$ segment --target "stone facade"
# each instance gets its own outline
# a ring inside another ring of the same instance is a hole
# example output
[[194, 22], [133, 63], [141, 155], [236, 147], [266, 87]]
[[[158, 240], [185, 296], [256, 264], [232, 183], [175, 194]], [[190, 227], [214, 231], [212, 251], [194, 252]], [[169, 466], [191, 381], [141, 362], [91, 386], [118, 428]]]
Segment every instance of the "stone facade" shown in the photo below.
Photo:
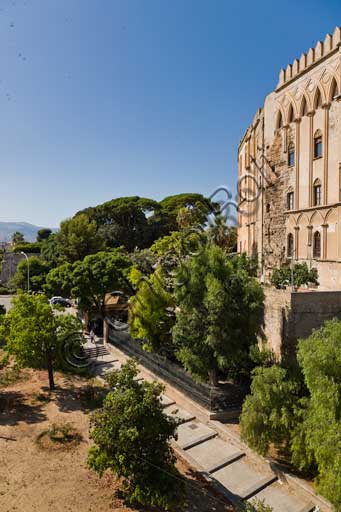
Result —
[[258, 257], [262, 279], [267, 281], [272, 273], [272, 269], [294, 258], [318, 269], [321, 290], [341, 289], [341, 66], [341, 27], [337, 27], [333, 35], [329, 35], [281, 72], [277, 88], [266, 97], [263, 108], [259, 109], [240, 143], [238, 152], [239, 186], [238, 251]]
[[272, 288], [266, 288], [265, 295], [263, 331], [262, 336], [268, 347], [274, 354], [278, 360], [285, 354], [289, 356], [294, 356], [298, 339], [307, 337], [311, 334], [313, 329], [317, 329], [321, 327], [325, 321], [335, 318], [341, 319], [341, 292], [337, 291], [320, 291], [292, 292], [288, 290], [276, 290]]

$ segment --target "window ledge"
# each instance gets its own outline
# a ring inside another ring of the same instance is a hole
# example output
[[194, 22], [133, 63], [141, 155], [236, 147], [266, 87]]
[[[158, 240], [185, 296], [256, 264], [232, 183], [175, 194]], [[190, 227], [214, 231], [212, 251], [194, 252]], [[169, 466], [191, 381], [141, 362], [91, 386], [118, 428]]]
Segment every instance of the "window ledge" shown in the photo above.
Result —
[[323, 157], [323, 155], [315, 157], [313, 157], [313, 161], [322, 159]]

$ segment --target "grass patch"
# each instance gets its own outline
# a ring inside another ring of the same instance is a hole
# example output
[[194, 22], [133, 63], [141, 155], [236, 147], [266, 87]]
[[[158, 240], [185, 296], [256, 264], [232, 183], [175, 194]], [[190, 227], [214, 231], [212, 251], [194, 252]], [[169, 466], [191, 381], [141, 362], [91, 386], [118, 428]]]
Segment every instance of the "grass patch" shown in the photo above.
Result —
[[53, 424], [46, 430], [45, 430], [38, 435], [36, 441], [39, 447], [45, 449], [51, 449], [51, 450], [71, 448], [79, 445], [82, 440], [82, 436], [75, 428], [72, 424], [68, 423], [64, 423], [62, 424]]

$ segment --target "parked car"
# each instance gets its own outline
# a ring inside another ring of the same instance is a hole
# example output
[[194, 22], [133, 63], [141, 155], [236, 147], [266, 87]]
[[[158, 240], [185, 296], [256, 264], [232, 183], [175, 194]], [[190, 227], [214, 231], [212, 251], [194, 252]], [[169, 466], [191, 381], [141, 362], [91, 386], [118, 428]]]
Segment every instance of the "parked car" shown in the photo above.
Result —
[[64, 298], [60, 296], [54, 296], [56, 297], [52, 297], [49, 301], [50, 305], [60, 305], [60, 306], [68, 308], [72, 306], [71, 302], [67, 299]]

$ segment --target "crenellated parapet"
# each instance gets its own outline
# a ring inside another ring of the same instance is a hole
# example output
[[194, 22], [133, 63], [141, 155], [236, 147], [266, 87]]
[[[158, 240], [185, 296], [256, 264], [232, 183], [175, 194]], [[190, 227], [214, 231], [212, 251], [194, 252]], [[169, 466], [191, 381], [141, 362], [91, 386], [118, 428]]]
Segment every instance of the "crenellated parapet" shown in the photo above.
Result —
[[319, 41], [314, 48], [310, 48], [307, 53], [303, 53], [299, 59], [295, 59], [293, 63], [288, 65], [286, 69], [281, 69], [279, 76], [279, 81], [277, 86], [277, 90], [293, 80], [292, 79], [297, 77], [304, 73], [332, 53], [337, 51], [340, 46], [341, 48], [341, 27], [337, 27], [332, 35], [328, 34], [323, 42]]

